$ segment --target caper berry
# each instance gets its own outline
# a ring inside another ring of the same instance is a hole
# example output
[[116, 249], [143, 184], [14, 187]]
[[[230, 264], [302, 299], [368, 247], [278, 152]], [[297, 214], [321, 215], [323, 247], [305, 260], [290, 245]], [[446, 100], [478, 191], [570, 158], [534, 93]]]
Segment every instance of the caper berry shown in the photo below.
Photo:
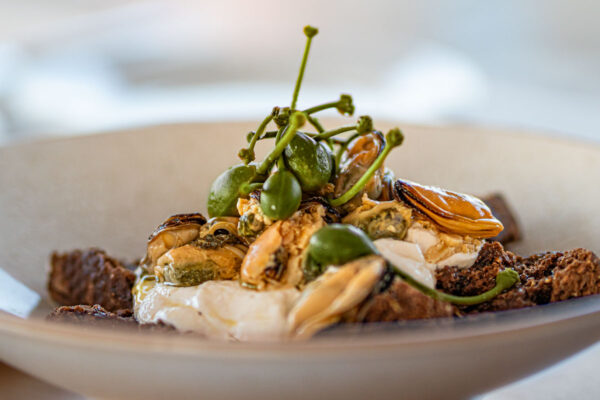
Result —
[[213, 183], [210, 190], [207, 203], [208, 213], [210, 217], [239, 216], [236, 207], [238, 198], [240, 197], [242, 188], [250, 182], [256, 174], [256, 168], [254, 164], [245, 165], [241, 164], [232, 167], [222, 173]]
[[315, 191], [319, 189], [329, 182], [333, 169], [332, 157], [325, 147], [304, 133], [298, 132], [286, 148], [284, 152], [287, 167], [295, 174], [300, 184], [303, 191]]
[[379, 254], [373, 243], [363, 231], [351, 225], [339, 224], [331, 224], [322, 228], [313, 234], [309, 242], [309, 256], [316, 262], [324, 266], [329, 265], [340, 265], [360, 257], [373, 254]]
[[274, 220], [285, 219], [291, 216], [299, 207], [302, 197], [302, 190], [296, 178], [290, 171], [283, 169], [275, 172], [265, 181], [261, 194], [260, 203], [261, 209], [266, 216]]

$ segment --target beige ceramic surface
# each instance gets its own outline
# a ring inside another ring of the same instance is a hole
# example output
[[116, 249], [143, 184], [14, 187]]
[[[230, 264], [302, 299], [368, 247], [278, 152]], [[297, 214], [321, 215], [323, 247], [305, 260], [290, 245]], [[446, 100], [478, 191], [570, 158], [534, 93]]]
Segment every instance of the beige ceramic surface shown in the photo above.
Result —
[[[213, 343], [187, 337], [140, 336], [118, 332], [92, 331], [46, 324], [35, 317], [49, 310], [44, 288], [47, 257], [51, 250], [95, 246], [107, 249], [111, 254], [132, 259], [142, 254], [146, 235], [168, 215], [179, 212], [204, 211], [206, 193], [212, 179], [231, 162], [253, 123], [241, 124], [191, 124], [153, 127], [133, 131], [21, 145], [0, 149], [0, 268], [44, 297], [33, 317], [22, 319], [0, 313], [0, 359], [46, 381], [90, 396], [110, 398], [258, 398], [385, 398], [462, 397], [484, 391], [531, 373], [595, 342], [600, 338], [600, 299], [594, 297], [556, 305], [466, 320], [460, 323], [451, 321], [372, 332], [358, 336], [350, 334], [329, 335], [309, 343], [277, 345]], [[514, 248], [526, 254], [547, 249], [567, 249], [580, 246], [600, 251], [600, 218], [596, 213], [600, 192], [600, 149], [593, 146], [521, 134], [454, 127], [404, 127], [406, 145], [394, 152], [389, 164], [400, 177], [472, 193], [503, 192], [520, 216], [526, 240]], [[10, 300], [13, 289], [0, 289], [0, 305]]]

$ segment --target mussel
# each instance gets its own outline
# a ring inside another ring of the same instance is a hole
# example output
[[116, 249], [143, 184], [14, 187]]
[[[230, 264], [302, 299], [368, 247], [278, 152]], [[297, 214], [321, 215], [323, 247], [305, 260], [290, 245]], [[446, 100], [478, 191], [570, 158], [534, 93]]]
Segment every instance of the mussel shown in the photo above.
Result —
[[325, 225], [328, 214], [327, 208], [318, 202], [309, 202], [301, 205], [299, 210], [294, 213], [290, 218], [278, 221], [269, 226], [250, 246], [242, 264], [240, 279], [245, 286], [262, 289], [269, 285], [280, 286], [295, 286], [301, 283], [303, 279], [302, 264], [305, 250], [313, 233]]
[[161, 225], [151, 237], [148, 246], [148, 254], [145, 261], [146, 272], [156, 276], [158, 281], [178, 286], [194, 286], [209, 280], [236, 279], [239, 275], [239, 268], [247, 250], [246, 242], [237, 234], [237, 217], [227, 217], [213, 218], [207, 222], [199, 217], [185, 216], [170, 217], [165, 223]]
[[363, 195], [362, 204], [341, 220], [344, 224], [350, 224], [359, 228], [363, 231], [373, 240], [384, 238], [391, 238], [401, 240], [405, 237], [408, 229], [411, 223], [412, 210], [401, 203], [396, 201], [377, 201], [369, 199], [366, 195]]
[[504, 229], [502, 223], [494, 217], [490, 209], [480, 200], [470, 195], [449, 191], [435, 187], [421, 185], [410, 181], [397, 180], [394, 186], [394, 196], [435, 223], [440, 230], [449, 233], [470, 236], [476, 238], [485, 238], [494, 237]]
[[339, 267], [331, 267], [318, 278], [307, 285], [303, 291], [301, 297], [288, 316], [288, 324], [293, 337], [298, 338], [308, 338], [318, 331], [339, 321], [345, 313], [359, 306], [373, 293], [378, 290], [378, 285], [384, 278], [388, 270], [384, 259], [373, 255], [354, 260]]
[[233, 246], [224, 245], [223, 247], [216, 249], [210, 249], [198, 247], [194, 245], [189, 244], [170, 250], [158, 259], [157, 263], [154, 268], [154, 272], [157, 277], [159, 282], [165, 282], [177, 286], [194, 286], [210, 280], [220, 280], [237, 279], [241, 262], [245, 254], [243, 250]]
[[201, 228], [206, 222], [206, 218], [199, 213], [192, 213], [188, 214], [177, 214], [170, 217], [157, 228], [148, 239], [147, 252], [144, 263], [151, 266], [166, 252], [171, 249], [188, 243], [198, 238]]
[[239, 234], [249, 241], [253, 241], [258, 236], [269, 226], [274, 222], [262, 212], [260, 201], [260, 195], [257, 193], [252, 193], [248, 199], [240, 198], [237, 204], [237, 209], [240, 216], [237, 227]]
[[[353, 140], [348, 146], [343, 155], [340, 165], [340, 170], [336, 178], [334, 194], [336, 198], [340, 196], [356, 183], [373, 163], [382, 151], [385, 145], [385, 139], [382, 133], [378, 131], [360, 136]], [[383, 178], [385, 169], [382, 166], [368, 182], [363, 192], [367, 194], [369, 198], [376, 199], [380, 197], [383, 191], [384, 185]], [[352, 200], [343, 207], [349, 210], [357, 206], [360, 202], [362, 195], [359, 194]]]

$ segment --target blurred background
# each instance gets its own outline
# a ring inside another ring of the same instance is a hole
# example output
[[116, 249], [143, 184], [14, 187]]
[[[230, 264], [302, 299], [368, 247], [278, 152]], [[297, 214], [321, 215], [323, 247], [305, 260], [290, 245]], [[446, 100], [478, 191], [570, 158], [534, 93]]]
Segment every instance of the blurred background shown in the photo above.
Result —
[[246, 119], [261, 119], [275, 104], [288, 105], [304, 44], [301, 28], [309, 23], [320, 28], [320, 35], [315, 39], [299, 103], [300, 107], [332, 100], [344, 91], [352, 94], [360, 114], [370, 113], [374, 118], [427, 123], [468, 123], [539, 130], [556, 135], [572, 134], [590, 140], [600, 140], [600, 2], [592, 0], [413, 1], [403, 0], [338, 1], [304, 0], [300, 2], [265, 0], [244, 1], [126, 0], [0, 0], [0, 143], [34, 137], [81, 133], [162, 122]]
[[[341, 93], [352, 93], [360, 114], [371, 114], [375, 119], [434, 124], [472, 124], [534, 130], [557, 136], [571, 135], [590, 141], [600, 141], [600, 0], [380, 0], [358, 1], [210, 0], [0, 0], [0, 144], [40, 137], [78, 134], [158, 123], [188, 121], [260, 120], [275, 105], [289, 104], [304, 44], [303, 25], [312, 24], [321, 30], [313, 46], [298, 107], [334, 100]], [[568, 363], [540, 376], [483, 397], [487, 399], [529, 398], [531, 384], [548, 389], [548, 398], [561, 398], [561, 392], [552, 397], [553, 382], [589, 385], [593, 380], [594, 369], [571, 368]], [[586, 354], [588, 365], [595, 365], [598, 359]]]

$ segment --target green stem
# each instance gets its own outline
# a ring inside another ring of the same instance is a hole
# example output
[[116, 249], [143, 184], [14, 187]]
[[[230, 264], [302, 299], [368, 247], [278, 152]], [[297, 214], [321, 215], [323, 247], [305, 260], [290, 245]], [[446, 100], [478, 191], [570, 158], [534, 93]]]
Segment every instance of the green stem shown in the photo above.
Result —
[[339, 100], [336, 100], [336, 101], [323, 104], [311, 107], [303, 111], [306, 115], [309, 115], [318, 112], [333, 108], [336, 108], [339, 104]]
[[456, 296], [441, 292], [431, 288], [419, 282], [393, 265], [389, 264], [393, 267], [394, 273], [407, 283], [423, 293], [435, 299], [458, 305], [474, 305], [489, 301], [496, 297], [505, 290], [511, 288], [519, 279], [519, 275], [515, 270], [507, 269], [499, 272], [496, 277], [496, 285], [491, 289], [485, 292], [475, 296]]
[[320, 105], [314, 106], [304, 110], [305, 115], [308, 115], [328, 109], [332, 108], [336, 108], [340, 114], [349, 116], [353, 115], [355, 108], [353, 104], [353, 101], [351, 96], [347, 94], [341, 94], [339, 100], [332, 102], [325, 103]]
[[261, 123], [258, 128], [255, 134], [253, 135], [248, 147], [248, 148], [240, 150], [239, 157], [247, 164], [248, 164], [255, 159], [255, 155], [254, 150], [256, 143], [258, 139], [263, 133], [267, 126], [269, 122], [271, 122], [273, 118], [273, 114], [268, 115]]
[[[277, 134], [278, 131], [267, 131], [261, 136], [257, 138], [257, 142], [258, 141], [266, 139], [275, 138]], [[247, 136], [247, 142], [250, 143], [255, 135], [257, 133], [255, 132], [249, 132]]]
[[342, 145], [346, 143], [348, 141], [346, 140], [347, 139], [334, 137], [329, 139], [333, 144]]
[[349, 201], [362, 190], [375, 173], [383, 164], [386, 158], [392, 149], [402, 144], [403, 140], [403, 135], [399, 129], [395, 128], [390, 130], [386, 136], [386, 142], [383, 150], [359, 180], [346, 192], [338, 198], [330, 200], [330, 204], [333, 206], [340, 206]]
[[340, 206], [350, 201], [353, 197], [359, 193], [372, 177], [378, 169], [382, 166], [385, 159], [392, 149], [387, 143], [382, 152], [373, 163], [369, 168], [357, 182], [346, 192], [341, 196], [337, 198], [330, 201], [331, 206]]
[[347, 139], [341, 143], [340, 144], [341, 146], [336, 154], [335, 160], [337, 168], [338, 167], [339, 167], [343, 153], [347, 148], [350, 142], [362, 134], [358, 133], [355, 133]]
[[334, 150], [334, 143], [333, 138], [330, 138], [326, 139], [326, 142], [331, 152], [335, 151]]
[[290, 109], [295, 110], [297, 100], [305, 69], [312, 40], [312, 38], [319, 32], [314, 28], [308, 26], [304, 28], [304, 32], [307, 37], [307, 39], [303, 56], [299, 72], [295, 86], [292, 100]]
[[[259, 142], [260, 140], [276, 138], [279, 131], [267, 131], [260, 137], [258, 138]], [[342, 145], [347, 143], [347, 139], [342, 138], [333, 137], [329, 139], [335, 144]], [[318, 134], [307, 132], [303, 133], [310, 137], [314, 139], [317, 135]], [[252, 138], [254, 132], [251, 132], [248, 136], [248, 140], [249, 142]], [[354, 135], [351, 137], [353, 138], [356, 136]], [[309, 118], [307, 118], [307, 121], [309, 121]]]
[[281, 155], [278, 159], [277, 164], [277, 168], [282, 171], [282, 170], [286, 169], [286, 166], [284, 161], [284, 157], [282, 156]]
[[283, 127], [282, 127], [276, 132], [275, 139], [275, 143], [278, 143], [280, 140], [286, 128], [285, 126]]
[[328, 139], [332, 137], [342, 133], [351, 131], [356, 129], [356, 125], [351, 125], [353, 126], [346, 126], [335, 129], [328, 131], [322, 132], [312, 138], [316, 139]]
[[306, 117], [300, 112], [294, 112], [290, 117], [290, 123], [279, 141], [274, 148], [258, 167], [256, 171], [257, 175], [264, 175], [282, 153], [294, 137], [298, 129], [303, 126]]
[[258, 182], [254, 183], [246, 183], [241, 186], [239, 192], [241, 196], [245, 196], [254, 191], [262, 188], [263, 184], [263, 182]]
[[310, 124], [320, 133], [325, 131], [325, 130], [321, 124], [318, 120], [318, 119], [309, 115], [307, 115], [307, 119]]

